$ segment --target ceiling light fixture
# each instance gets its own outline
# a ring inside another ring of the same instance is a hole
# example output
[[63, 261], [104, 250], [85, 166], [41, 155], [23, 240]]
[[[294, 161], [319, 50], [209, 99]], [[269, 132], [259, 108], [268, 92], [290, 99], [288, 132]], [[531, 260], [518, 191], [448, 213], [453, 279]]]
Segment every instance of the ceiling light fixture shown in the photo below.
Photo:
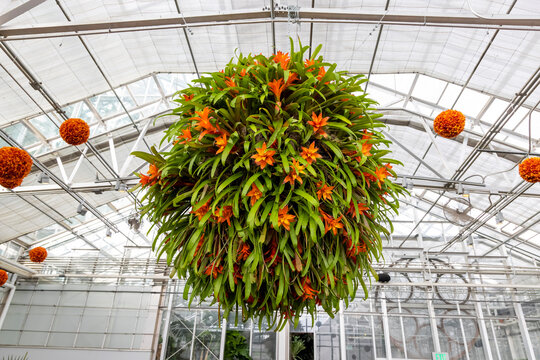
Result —
[[50, 178], [48, 174], [44, 173], [40, 173], [38, 176], [38, 180], [37, 178], [38, 183], [45, 184], [49, 184], [50, 182]]

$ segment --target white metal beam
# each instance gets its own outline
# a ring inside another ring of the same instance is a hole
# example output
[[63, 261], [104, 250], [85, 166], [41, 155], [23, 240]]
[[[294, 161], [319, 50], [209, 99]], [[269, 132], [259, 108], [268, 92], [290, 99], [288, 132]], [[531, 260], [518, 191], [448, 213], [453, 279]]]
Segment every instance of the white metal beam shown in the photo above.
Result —
[[46, 1], [47, 0], [28, 0], [22, 4], [14, 7], [9, 10], [1, 15], [0, 16], [0, 25], [7, 23], [30, 10]]

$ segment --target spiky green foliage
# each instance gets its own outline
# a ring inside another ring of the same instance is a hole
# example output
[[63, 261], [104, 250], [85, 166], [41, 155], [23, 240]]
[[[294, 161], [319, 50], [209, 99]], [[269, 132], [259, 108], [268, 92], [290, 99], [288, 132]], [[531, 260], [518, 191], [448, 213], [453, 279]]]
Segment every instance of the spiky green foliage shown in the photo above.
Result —
[[240, 309], [244, 318], [267, 319], [268, 323], [279, 329], [289, 317], [297, 319], [305, 311], [313, 315], [319, 306], [332, 316], [338, 311], [340, 298], [346, 303], [355, 296], [360, 286], [368, 296], [366, 283], [375, 274], [370, 264], [381, 258], [382, 240], [392, 232], [388, 212], [397, 212], [399, 194], [404, 190], [389, 180], [395, 175], [390, 164], [398, 163], [389, 157], [388, 143], [379, 130], [384, 126], [373, 111], [374, 102], [363, 91], [364, 75], [350, 76], [336, 70], [336, 64], [325, 63], [316, 48], [310, 59], [303, 60], [308, 47], [295, 51], [291, 40], [291, 55], [280, 53], [267, 57], [260, 55], [239, 56], [228, 64], [222, 72], [211, 73], [195, 81], [196, 85], [179, 91], [176, 101], [180, 106], [171, 113], [179, 119], [167, 130], [163, 141], [175, 144], [168, 151], [134, 154], [151, 163], [151, 173], [141, 176], [141, 186], [145, 191], [141, 213], [160, 227], [153, 246], [160, 256], [164, 254], [178, 276], [187, 279], [184, 296], [191, 301], [209, 299], [219, 303], [225, 314]]

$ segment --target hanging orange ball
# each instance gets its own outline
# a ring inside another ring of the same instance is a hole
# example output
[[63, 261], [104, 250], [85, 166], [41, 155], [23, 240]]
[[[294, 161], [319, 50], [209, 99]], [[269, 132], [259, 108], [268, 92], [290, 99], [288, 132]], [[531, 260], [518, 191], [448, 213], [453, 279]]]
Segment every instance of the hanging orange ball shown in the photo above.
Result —
[[540, 157], [532, 157], [524, 160], [519, 166], [519, 174], [525, 181], [533, 183], [540, 182]]
[[439, 135], [445, 138], [453, 138], [460, 134], [464, 130], [465, 124], [465, 116], [460, 111], [454, 110], [447, 110], [440, 113], [434, 120], [434, 131]]
[[8, 275], [6, 271], [0, 269], [0, 286], [2, 286], [6, 283], [8, 279]]
[[32, 159], [28, 153], [24, 150], [14, 147], [2, 147], [0, 150], [0, 178], [11, 180], [18, 179], [22, 179], [30, 173], [32, 165]]
[[30, 250], [29, 253], [29, 257], [32, 262], [39, 263], [43, 262], [47, 257], [47, 252], [45, 248], [41, 247], [37, 247], [35, 248]]
[[0, 185], [5, 188], [12, 189], [17, 187], [21, 185], [23, 180], [22, 178], [18, 179], [10, 179], [0, 178]]
[[65, 142], [71, 145], [80, 145], [87, 142], [90, 135], [90, 129], [87, 123], [81, 119], [77, 118], [71, 118], [64, 121], [61, 125], [59, 131], [60, 135]]

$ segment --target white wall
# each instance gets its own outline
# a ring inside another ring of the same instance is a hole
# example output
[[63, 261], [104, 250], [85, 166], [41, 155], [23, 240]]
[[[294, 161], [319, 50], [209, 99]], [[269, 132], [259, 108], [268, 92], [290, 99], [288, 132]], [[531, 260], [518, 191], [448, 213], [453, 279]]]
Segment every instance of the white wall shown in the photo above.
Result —
[[147, 351], [128, 351], [116, 350], [112, 351], [102, 350], [92, 350], [74, 349], [66, 350], [58, 349], [30, 348], [26, 349], [18, 347], [5, 347], [0, 349], [0, 357], [6, 357], [10, 355], [20, 356], [28, 352], [28, 360], [69, 360], [73, 359], [80, 360], [151, 360], [151, 352]]

